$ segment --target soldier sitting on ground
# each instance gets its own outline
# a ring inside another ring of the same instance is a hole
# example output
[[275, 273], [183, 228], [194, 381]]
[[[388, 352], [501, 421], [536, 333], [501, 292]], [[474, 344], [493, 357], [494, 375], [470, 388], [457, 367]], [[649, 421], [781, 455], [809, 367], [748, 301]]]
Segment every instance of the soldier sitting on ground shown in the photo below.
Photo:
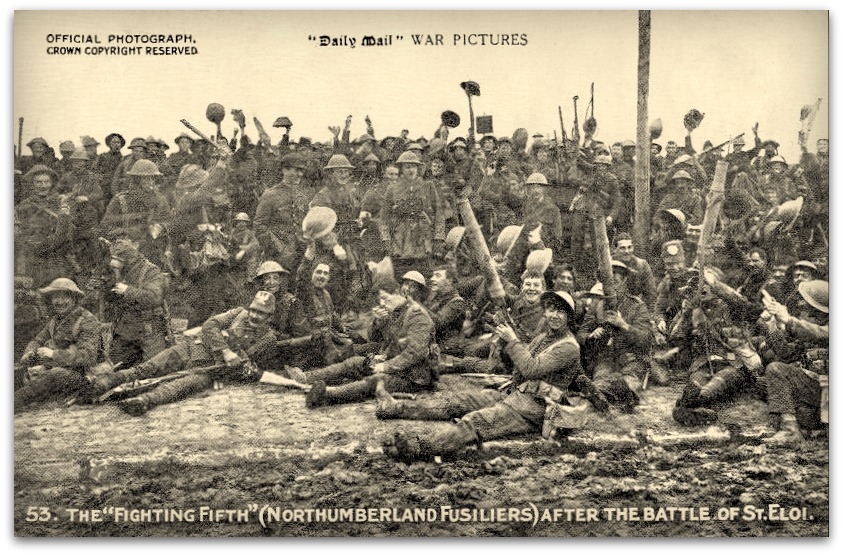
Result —
[[69, 396], [79, 391], [87, 384], [86, 375], [100, 360], [102, 353], [101, 344], [100, 323], [94, 315], [79, 305], [84, 294], [73, 281], [67, 278], [57, 278], [46, 287], [39, 290], [52, 314], [45, 326], [25, 348], [19, 364], [15, 369], [15, 383], [14, 409], [17, 413], [31, 403]]

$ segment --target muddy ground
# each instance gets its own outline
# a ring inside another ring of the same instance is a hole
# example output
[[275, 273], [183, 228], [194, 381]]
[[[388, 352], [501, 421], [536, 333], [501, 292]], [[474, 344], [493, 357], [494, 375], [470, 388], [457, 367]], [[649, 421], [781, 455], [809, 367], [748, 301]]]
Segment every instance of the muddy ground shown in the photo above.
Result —
[[[593, 419], [588, 428], [562, 442], [523, 437], [489, 443], [460, 459], [406, 464], [393, 462], [382, 454], [381, 440], [399, 428], [419, 432], [443, 423], [376, 420], [374, 402], [307, 410], [303, 393], [260, 384], [212, 390], [173, 405], [159, 407], [136, 419], [125, 415], [112, 405], [63, 406], [53, 402], [15, 416], [14, 429], [15, 534], [19, 536], [825, 536], [829, 534], [828, 439], [814, 439], [796, 447], [776, 448], [763, 445], [764, 404], [749, 397], [723, 410], [716, 426], [704, 429], [680, 429], [669, 416], [680, 386], [651, 388], [634, 414], [613, 413]], [[465, 385], [466, 377], [443, 376], [439, 389]]]

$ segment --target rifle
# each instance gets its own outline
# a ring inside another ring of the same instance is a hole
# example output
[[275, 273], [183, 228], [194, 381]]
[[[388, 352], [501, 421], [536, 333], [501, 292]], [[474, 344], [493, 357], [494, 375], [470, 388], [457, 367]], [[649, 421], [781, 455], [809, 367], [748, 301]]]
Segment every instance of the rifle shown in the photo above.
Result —
[[574, 122], [571, 136], [573, 141], [579, 145], [580, 139], [580, 135], [578, 119], [578, 114], [577, 105], [578, 95], [573, 96], [574, 114]]
[[313, 338], [313, 334], [309, 334], [307, 335], [280, 340], [276, 341], [276, 346], [280, 348], [297, 347], [311, 345]]
[[17, 156], [19, 162], [22, 155], [22, 137], [24, 118], [20, 116], [19, 121], [18, 139], [17, 152]]
[[561, 106], [558, 106], [558, 112], [562, 133], [563, 145], [568, 142], [568, 137], [564, 124]]
[[712, 146], [699, 153], [696, 158], [699, 158], [712, 151], [722, 148], [727, 145], [731, 143], [735, 140], [744, 136], [746, 133], [741, 133], [735, 137], [717, 145]]
[[228, 148], [223, 148], [216, 140], [212, 139], [205, 134], [185, 119], [180, 119], [181, 123], [200, 137], [215, 147], [216, 150], [225, 155], [231, 154]]

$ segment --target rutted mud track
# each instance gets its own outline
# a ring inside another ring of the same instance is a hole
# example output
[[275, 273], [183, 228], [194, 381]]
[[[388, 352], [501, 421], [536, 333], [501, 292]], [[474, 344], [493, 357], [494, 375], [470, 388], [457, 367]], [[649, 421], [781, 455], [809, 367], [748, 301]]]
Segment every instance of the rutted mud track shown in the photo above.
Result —
[[[490, 443], [460, 460], [403, 464], [384, 458], [379, 441], [397, 429], [424, 430], [443, 423], [378, 420], [374, 416], [374, 402], [306, 410], [302, 393], [259, 386], [240, 386], [214, 391], [131, 418], [112, 406], [44, 406], [15, 417], [15, 531], [22, 536], [384, 536], [484, 536], [488, 535], [591, 536], [828, 536], [828, 440], [813, 440], [796, 447], [774, 448], [760, 444], [758, 423], [764, 423], [764, 405], [748, 398], [724, 410], [716, 428], [685, 430], [675, 427], [669, 415], [679, 387], [650, 389], [634, 415], [616, 413], [594, 420], [591, 431], [574, 434], [567, 443], [518, 439]], [[602, 511], [598, 522], [559, 521], [534, 523], [525, 518], [494, 522], [480, 516], [469, 522], [344, 522], [268, 522], [262, 527], [254, 511], [247, 522], [118, 523], [107, 514], [101, 523], [70, 522], [66, 509], [197, 509], [203, 505], [226, 510], [269, 505], [283, 510], [341, 508], [457, 508], [488, 516], [496, 507], [529, 508], [531, 503], [539, 510], [590, 508]], [[614, 507], [710, 507], [712, 520], [694, 520], [608, 521], [602, 509]], [[780, 521], [713, 518], [720, 507], [766, 507], [770, 504], [803, 509], [808, 519]], [[49, 507], [56, 520], [26, 522], [27, 508]], [[450, 388], [463, 378], [443, 376], [441, 389]]]

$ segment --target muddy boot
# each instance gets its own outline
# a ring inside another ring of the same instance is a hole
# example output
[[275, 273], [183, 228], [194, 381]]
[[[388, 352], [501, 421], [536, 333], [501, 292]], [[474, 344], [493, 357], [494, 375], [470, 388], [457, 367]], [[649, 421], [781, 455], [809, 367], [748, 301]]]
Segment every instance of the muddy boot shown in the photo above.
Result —
[[772, 436], [762, 440], [765, 444], [776, 445], [785, 445], [799, 443], [804, 440], [799, 424], [794, 414], [781, 414], [781, 424], [779, 430]]
[[703, 406], [710, 406], [715, 403], [733, 399], [749, 382], [748, 372], [745, 369], [725, 368], [716, 373], [705, 385], [700, 388], [699, 397], [699, 404]]
[[308, 379], [306, 373], [301, 370], [300, 368], [292, 366], [285, 367], [285, 371], [290, 379], [302, 384], [308, 384]]
[[306, 407], [310, 409], [322, 406], [326, 404], [325, 397], [326, 389], [326, 385], [324, 381], [317, 381], [312, 384], [311, 390], [307, 392], [305, 397]]
[[695, 381], [691, 380], [686, 384], [680, 397], [676, 403], [676, 407], [693, 408], [700, 406], [700, 394], [701, 388]]
[[590, 379], [582, 373], [575, 380], [575, 384], [579, 390], [583, 398], [587, 399], [599, 412], [607, 412], [609, 409], [609, 403], [605, 396], [601, 393]]
[[609, 402], [615, 405], [624, 412], [631, 413], [640, 402], [638, 395], [633, 391], [622, 376], [613, 376], [610, 381], [607, 388], [601, 391]]
[[151, 409], [149, 399], [144, 395], [125, 399], [117, 403], [118, 407], [124, 412], [135, 417], [143, 415]]
[[340, 384], [351, 379], [359, 379], [365, 376], [366, 358], [361, 356], [355, 356], [343, 361], [320, 368], [304, 372], [306, 379], [306, 383], [314, 384], [320, 381], [329, 384]]
[[384, 453], [397, 460], [407, 463], [420, 460], [429, 460], [436, 456], [454, 456], [470, 445], [479, 445], [479, 438], [471, 425], [463, 421], [459, 421], [442, 431], [437, 432], [429, 437], [423, 437], [419, 435], [412, 435], [396, 432], [393, 438], [389, 438], [383, 442]]
[[375, 389], [375, 385], [373, 381], [369, 380], [360, 380], [343, 385], [334, 387], [327, 387], [323, 398], [326, 404], [344, 404], [361, 402], [370, 399], [374, 397]]
[[678, 405], [674, 407], [672, 414], [674, 420], [682, 426], [693, 427], [713, 424], [717, 419], [717, 412], [712, 409], [701, 407], [691, 408]]

